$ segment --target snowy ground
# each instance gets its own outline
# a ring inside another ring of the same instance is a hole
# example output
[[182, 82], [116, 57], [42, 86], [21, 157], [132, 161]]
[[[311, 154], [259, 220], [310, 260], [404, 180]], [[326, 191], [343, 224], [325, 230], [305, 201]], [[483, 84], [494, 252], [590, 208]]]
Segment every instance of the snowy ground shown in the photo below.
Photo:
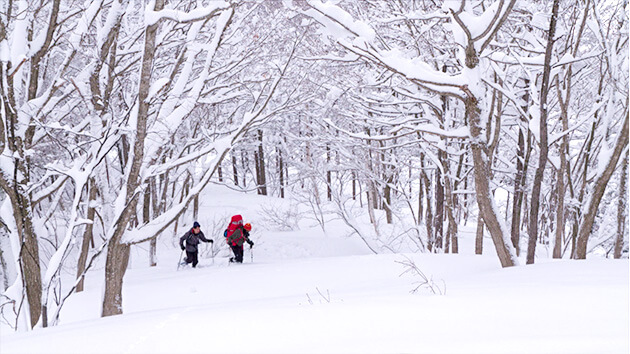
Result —
[[[13, 333], [2, 327], [0, 353], [321, 353], [629, 353], [629, 265], [627, 260], [541, 261], [534, 265], [501, 269], [490, 242], [485, 245], [486, 256], [471, 255], [474, 235], [464, 229], [460, 241], [461, 255], [403, 254], [372, 255], [358, 238], [330, 232], [326, 235], [316, 227], [296, 232], [277, 232], [254, 230], [252, 238], [256, 243], [253, 264], [248, 250], [245, 254], [246, 264], [228, 266], [225, 258], [201, 258], [200, 268], [177, 270], [176, 264], [180, 254], [170, 239], [160, 241], [159, 267], [148, 268], [142, 247], [132, 253], [132, 265], [124, 279], [124, 315], [99, 319], [103, 271], [98, 269], [88, 276], [85, 292], [72, 296], [63, 310], [60, 326], [23, 333]], [[237, 197], [231, 193], [217, 193], [212, 196], [213, 204], [221, 204], [222, 208], [214, 208], [202, 202], [201, 224], [209, 229], [214, 220], [210, 215], [231, 215], [234, 206], [244, 198], [246, 207], [240, 209], [246, 220], [260, 220], [260, 205], [269, 201], [255, 196]], [[427, 276], [432, 277], [436, 291], [446, 293], [438, 296], [423, 285], [415, 295], [409, 292], [418, 285], [419, 277], [403, 273], [405, 257], [412, 259]]]

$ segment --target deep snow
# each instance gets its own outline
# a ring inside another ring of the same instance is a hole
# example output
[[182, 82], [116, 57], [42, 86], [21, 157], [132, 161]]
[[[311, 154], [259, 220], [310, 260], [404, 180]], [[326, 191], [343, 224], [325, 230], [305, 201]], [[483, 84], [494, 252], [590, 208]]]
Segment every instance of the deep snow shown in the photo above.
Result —
[[[249, 249], [245, 254], [245, 265], [228, 265], [224, 253], [209, 259], [209, 246], [203, 245], [199, 269], [186, 267], [178, 271], [176, 265], [180, 252], [169, 235], [160, 239], [159, 266], [152, 268], [147, 267], [145, 246], [135, 247], [124, 285], [124, 315], [99, 319], [103, 270], [95, 269], [86, 279], [86, 291], [71, 296], [62, 312], [61, 324], [55, 327], [16, 334], [3, 325], [0, 340], [0, 353], [172, 353], [176, 352], [249, 353], [627, 353], [629, 349], [629, 260], [548, 261], [539, 259], [535, 265], [501, 269], [489, 239], [483, 256], [472, 255], [475, 229], [463, 228], [460, 238], [461, 254], [385, 254], [373, 255], [356, 236], [348, 237], [339, 224], [329, 224], [327, 235], [311, 223], [301, 223], [301, 231], [282, 232], [263, 230], [260, 208], [271, 199], [230, 192], [214, 187], [202, 203], [200, 222], [207, 236], [220, 240], [212, 226], [237, 210], [254, 225], [254, 264]], [[410, 293], [420, 279], [404, 272], [406, 268], [400, 262], [411, 258], [445, 295], [435, 295], [424, 286], [415, 294]]]

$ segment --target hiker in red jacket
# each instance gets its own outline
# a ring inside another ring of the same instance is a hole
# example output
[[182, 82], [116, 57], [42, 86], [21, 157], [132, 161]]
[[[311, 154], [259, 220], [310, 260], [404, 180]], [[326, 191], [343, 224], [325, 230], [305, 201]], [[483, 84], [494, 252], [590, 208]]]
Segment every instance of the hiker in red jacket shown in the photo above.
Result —
[[241, 215], [234, 215], [231, 220], [225, 233], [227, 243], [228, 243], [234, 254], [234, 257], [230, 258], [230, 262], [243, 263], [243, 245], [246, 241], [251, 247], [255, 244], [249, 239], [249, 231], [251, 231], [251, 224], [247, 223], [248, 224], [243, 225], [243, 220]]

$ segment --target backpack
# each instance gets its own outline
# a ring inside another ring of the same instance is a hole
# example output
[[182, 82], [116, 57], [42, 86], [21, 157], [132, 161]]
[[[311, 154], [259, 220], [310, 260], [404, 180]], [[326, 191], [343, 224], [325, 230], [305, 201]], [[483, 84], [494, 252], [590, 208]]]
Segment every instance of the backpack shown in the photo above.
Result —
[[[231, 217], [231, 221], [224, 233], [227, 242], [231, 245], [237, 245], [239, 240], [243, 237], [243, 233], [242, 228], [243, 224], [243, 220], [241, 215], [235, 215]], [[242, 245], [242, 240], [241, 243]]]

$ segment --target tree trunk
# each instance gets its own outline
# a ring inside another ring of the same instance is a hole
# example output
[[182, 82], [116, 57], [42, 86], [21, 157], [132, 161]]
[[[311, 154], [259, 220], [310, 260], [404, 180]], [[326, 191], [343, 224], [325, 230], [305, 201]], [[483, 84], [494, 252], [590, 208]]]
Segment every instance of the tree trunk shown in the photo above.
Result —
[[235, 155], [236, 154], [232, 153], [232, 160], [233, 176], [233, 180], [236, 186], [238, 186], [239, 185], [238, 176], [237, 160]]
[[587, 252], [587, 245], [597, 213], [598, 208], [605, 191], [607, 184], [615, 169], [623, 151], [628, 144], [629, 114], [626, 112], [623, 124], [615, 145], [613, 152], [603, 172], [597, 178], [587, 205], [585, 211], [579, 230], [576, 249], [576, 259], [585, 259]]
[[370, 222], [374, 225], [376, 224], [376, 220], [374, 212], [373, 201], [374, 197], [370, 188], [369, 187], [366, 193], [367, 195], [367, 204], [369, 219], [370, 217]]
[[627, 223], [626, 220], [627, 187], [628, 169], [628, 152], [626, 152], [625, 157], [622, 163], [622, 169], [620, 177], [618, 202], [617, 217], [618, 222], [617, 233], [614, 248], [614, 258], [617, 259], [621, 258], [624, 244], [625, 227]]
[[559, 0], [554, 0], [550, 22], [543, 71], [543, 75], [540, 93], [540, 150], [538, 166], [534, 177], [530, 208], [530, 217], [528, 231], [529, 235], [527, 255], [527, 264], [533, 264], [535, 259], [535, 252], [538, 235], [538, 216], [540, 204], [540, 197], [545, 169], [548, 157], [547, 115], [548, 117], [547, 101], [550, 83], [551, 59], [556, 29], [556, 23], [558, 15]]
[[[556, 232], [553, 253], [552, 257], [558, 259], [562, 258], [562, 247], [564, 238], [565, 222], [565, 194], [566, 192], [565, 177], [568, 173], [568, 160], [567, 162], [568, 148], [569, 143], [567, 135], [563, 135], [560, 151], [560, 167], [557, 172], [557, 195], [558, 203], [556, 213]], [[562, 127], [563, 131], [568, 131], [568, 116], [567, 107], [565, 107], [566, 102], [564, 103], [560, 102], [560, 106], [562, 107]], [[558, 87], [559, 95], [560, 97], [560, 90]]]
[[257, 161], [256, 165], [257, 169], [257, 181], [258, 187], [257, 186], [258, 194], [263, 195], [267, 195], [266, 177], [265, 168], [265, 163], [263, 145], [263, 131], [258, 129], [258, 148], [256, 156], [257, 157]]
[[378, 210], [379, 208], [379, 195], [377, 191], [377, 187], [375, 182], [373, 180], [369, 180], [368, 183], [368, 189], [371, 194], [372, 208], [374, 210]]
[[[6, 175], [0, 174], [0, 182], [2, 189], [10, 200], [18, 238], [20, 245], [18, 264], [21, 269], [23, 282], [28, 303], [28, 309], [19, 309], [30, 313], [30, 326], [34, 327], [40, 319], [40, 314], [46, 311], [46, 304], [42, 304], [42, 283], [39, 252], [39, 246], [33, 223], [33, 206], [28, 192], [21, 187], [29, 185], [30, 179], [30, 163], [31, 157], [24, 152], [30, 150], [35, 131], [35, 125], [30, 117], [24, 131], [20, 133], [17, 111], [22, 109], [16, 105], [13, 76], [2, 72], [2, 82], [0, 86], [4, 91], [0, 100], [3, 104], [1, 124], [2, 139], [0, 143], [0, 153], [13, 159], [12, 171], [6, 171], [2, 168]], [[30, 67], [28, 88], [26, 92], [26, 102], [36, 100], [41, 77], [40, 72], [42, 60], [49, 50], [54, 38], [54, 34], [59, 25], [57, 21], [60, 7], [60, 0], [53, 0], [51, 4], [48, 22], [42, 24], [42, 33], [45, 33], [44, 40], [30, 58]], [[6, 28], [4, 22], [0, 26], [0, 41], [6, 39]], [[33, 31], [28, 31], [27, 41], [33, 41]], [[6, 67], [10, 71], [11, 65], [7, 62]], [[7, 129], [8, 136], [5, 137], [4, 129]], [[10, 151], [5, 151], [5, 142]], [[19, 65], [13, 73], [17, 72]], [[9, 9], [12, 7], [9, 1]]]
[[258, 151], [254, 149], [254, 157], [255, 177], [255, 182], [257, 186], [257, 194], [261, 196], [260, 179], [261, 179], [260, 174], [260, 159], [258, 155]]
[[433, 232], [433, 210], [431, 204], [430, 192], [431, 190], [431, 183], [427, 175], [424, 171], [424, 156], [425, 155], [421, 154], [420, 159], [420, 169], [421, 167], [420, 175], [423, 180], [426, 204], [426, 214], [425, 223], [427, 230], [427, 248], [431, 253], [433, 250], [434, 243]]
[[95, 209], [92, 204], [96, 200], [97, 192], [97, 187], [94, 179], [92, 178], [89, 183], [89, 191], [88, 204], [87, 219], [93, 222], [87, 225], [83, 236], [82, 245], [77, 267], [77, 278], [81, 278], [76, 287], [76, 293], [84, 291], [84, 278], [83, 274], [85, 270], [90, 244], [93, 238], [93, 233], [95, 213]]
[[[38, 322], [42, 308], [42, 283], [40, 267], [39, 249], [38, 240], [35, 234], [32, 217], [32, 207], [30, 199], [27, 193], [23, 190], [22, 186], [26, 185], [26, 180], [17, 180], [18, 176], [27, 177], [25, 162], [23, 159], [16, 159], [14, 170], [15, 172], [11, 181], [6, 180], [2, 174], [0, 174], [0, 185], [10, 201], [16, 228], [18, 241], [20, 245], [18, 264], [20, 268], [17, 271], [22, 273], [23, 285], [25, 287], [28, 304], [28, 309], [30, 316], [30, 326], [34, 327]], [[15, 140], [9, 139], [9, 143], [13, 151], [18, 151]]]
[[39, 249], [38, 241], [35, 233], [30, 214], [31, 208], [30, 200], [20, 187], [15, 186], [15, 190], [16, 202], [18, 203], [13, 205], [13, 209], [19, 238], [22, 243], [19, 256], [23, 274], [23, 278], [26, 286], [26, 294], [29, 305], [31, 328], [36, 325], [40, 317], [40, 309], [42, 309], [42, 283], [40, 266]]
[[[147, 27], [145, 33], [145, 41], [139, 85], [138, 100], [138, 112], [136, 124], [136, 133], [133, 150], [132, 164], [127, 178], [126, 193], [126, 199], [128, 204], [122, 212], [108, 246], [105, 273], [105, 289], [103, 298], [102, 317], [122, 314], [122, 285], [129, 258], [129, 246], [121, 242], [123, 234], [127, 228], [128, 224], [135, 212], [138, 199], [134, 192], [140, 183], [140, 172], [144, 156], [144, 142], [146, 137], [149, 106], [147, 99], [151, 82], [150, 78], [155, 54], [155, 45], [157, 30], [160, 23], [156, 23]], [[161, 11], [164, 6], [164, 0], [155, 0], [154, 11]]]
[[484, 222], [489, 231], [496, 249], [500, 262], [503, 267], [513, 266], [517, 264], [516, 254], [512, 254], [511, 244], [505, 243], [509, 239], [506, 231], [499, 218], [497, 211], [489, 185], [490, 179], [490, 159], [486, 152], [487, 146], [482, 136], [482, 129], [480, 125], [480, 111], [477, 100], [470, 92], [465, 100], [466, 114], [470, 126], [471, 138], [471, 148], [474, 167], [475, 188], [476, 192], [479, 211]]
[[[514, 183], [514, 191], [511, 226], [511, 239], [517, 255], [520, 256], [520, 243], [521, 221], [521, 216], [525, 184], [527, 176], [527, 166], [526, 155], [529, 157], [531, 133], [526, 125], [525, 128], [519, 126], [516, 172]], [[529, 80], [525, 78], [524, 82], [525, 94], [523, 98], [525, 102], [529, 102], [529, 90], [526, 89], [529, 85]], [[522, 123], [527, 124], [529, 117], [520, 117]], [[527, 146], [526, 147], [524, 129], [528, 130]], [[524, 112], [528, 111], [529, 104], [522, 107]]]
[[[435, 235], [434, 239], [436, 248], [439, 249], [443, 249], [443, 238], [444, 234], [443, 230], [444, 220], [444, 178], [442, 174], [442, 170], [436, 165], [436, 179], [435, 208], [435, 220], [434, 218]], [[438, 150], [438, 159], [443, 167], [445, 159], [445, 154], [442, 150]]]
[[392, 203], [392, 197], [391, 184], [392, 182], [391, 177], [389, 177], [384, 188], [384, 206], [386, 217], [386, 221], [389, 225], [393, 223], [393, 215], [391, 207]]
[[111, 239], [107, 253], [105, 275], [105, 289], [101, 317], [123, 314], [122, 301], [122, 292], [123, 278], [128, 264], [129, 256], [129, 246], [120, 242], [123, 234], [124, 230], [116, 231], [116, 236]]
[[[458, 190], [459, 184], [461, 181], [462, 176], [461, 176], [464, 166], [464, 158], [465, 154], [461, 154], [458, 160], [458, 165], [457, 169], [453, 183], [452, 191], [453, 195], [453, 204], [456, 209], [454, 210], [456, 219], [458, 224], [461, 222], [462, 216], [462, 208], [459, 202], [459, 198], [456, 192]], [[464, 205], [465, 207], [465, 202]]]
[[[169, 170], [160, 176], [161, 183], [165, 183], [162, 187], [162, 193], [158, 196], [158, 188], [155, 177], [151, 178], [151, 194], [153, 213], [153, 217], [156, 218], [161, 215], [163, 211], [166, 207], [166, 196], [167, 190], [168, 176]], [[157, 266], [157, 236], [150, 240], [149, 261], [151, 267]]]
[[454, 194], [453, 194], [451, 181], [449, 177], [449, 167], [448, 160], [445, 159], [444, 167], [445, 173], [444, 177], [445, 195], [445, 210], [447, 215], [448, 225], [446, 236], [445, 252], [448, 253], [449, 251], [449, 247], [450, 245], [453, 254], [458, 253], [458, 240], [457, 236], [458, 230], [458, 225], [455, 218], [454, 213], [455, 204], [454, 203]]
[[[2, 247], [0, 247], [0, 271], [1, 271], [0, 275], [2, 278], [2, 287], [0, 288], [0, 292], [4, 293], [9, 286], [9, 277], [7, 264]], [[1, 228], [4, 225], [0, 225]]]
[[484, 225], [483, 221], [479, 215], [478, 217], [477, 225], [476, 229], [475, 246], [475, 254], [481, 255], [483, 252], [483, 243], [484, 229]]
[[352, 174], [352, 199], [355, 200], [356, 200], [356, 172], [354, 169], [351, 174]]
[[[582, 182], [580, 192], [578, 198], [578, 205], [583, 205], [584, 198], [588, 181], [588, 175], [591, 153], [597, 125], [598, 118], [596, 112], [594, 122], [593, 122], [586, 145], [584, 147], [584, 154], [582, 176]], [[572, 248], [571, 253], [571, 258], [576, 258], [577, 252], [577, 241], [578, 237], [580, 220], [583, 213], [579, 208], [575, 208], [573, 215], [574, 216], [571, 239]], [[600, 82], [600, 95], [602, 87]], [[579, 166], [575, 169], [579, 171]]]
[[247, 187], [247, 183], [246, 179], [247, 171], [248, 159], [247, 154], [245, 150], [242, 150], [241, 152], [241, 156], [242, 172], [243, 170], [242, 177], [242, 182], [243, 188], [246, 188]]
[[199, 217], [199, 197], [198, 195], [194, 197], [193, 204], [193, 219], [196, 221], [198, 221]]
[[[148, 224], [151, 220], [151, 214], [152, 196], [156, 196], [153, 190], [155, 187], [155, 183], [147, 183], [144, 193], [143, 206], [143, 224]], [[149, 242], [149, 262], [151, 268], [157, 265], [156, 260], [156, 243], [157, 237], [153, 237]], [[153, 212], [155, 214], [158, 212], [154, 209]]]
[[331, 155], [330, 148], [329, 144], [326, 144], [326, 160], [327, 164], [326, 169], [327, 194], [327, 199], [328, 201], [332, 201], [332, 191], [331, 187], [332, 183], [332, 173], [330, 169]]
[[282, 150], [279, 146], [277, 149], [278, 155], [278, 163], [279, 179], [280, 197], [283, 198], [285, 197], [285, 191], [284, 170], [284, 163], [282, 154]]
[[[320, 197], [319, 190], [315, 176], [312, 176], [311, 179], [312, 183], [313, 193], [315, 200], [315, 202], [318, 206], [321, 205], [321, 201]], [[306, 162], [308, 166], [313, 166], [313, 162], [312, 157], [310, 144], [311, 143], [307, 142], [305, 148], [305, 152]]]
[[421, 173], [420, 174], [418, 184], [419, 188], [418, 193], [418, 208], [417, 223], [418, 225], [422, 224], [423, 208], [423, 179]]

